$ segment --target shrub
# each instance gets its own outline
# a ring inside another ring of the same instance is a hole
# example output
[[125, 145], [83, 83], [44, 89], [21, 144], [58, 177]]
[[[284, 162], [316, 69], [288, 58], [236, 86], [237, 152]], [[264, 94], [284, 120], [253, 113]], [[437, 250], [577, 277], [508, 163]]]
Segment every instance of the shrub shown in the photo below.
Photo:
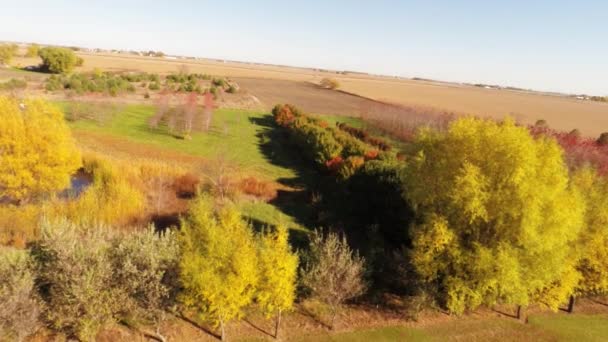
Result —
[[4, 197], [19, 202], [25, 201], [66, 188], [70, 183], [70, 176], [79, 168], [81, 163], [79, 153], [71, 136], [71, 132], [65, 123], [62, 112], [55, 106], [43, 100], [26, 100], [21, 104], [17, 99], [0, 96], [0, 151], [3, 151], [3, 160], [0, 166], [0, 198]]
[[4, 44], [0, 45], [0, 64], [9, 64], [17, 52], [18, 50], [18, 46], [14, 44]]
[[39, 316], [42, 311], [42, 307], [40, 299], [37, 294], [35, 284], [35, 278], [31, 268], [31, 262], [27, 251], [5, 248], [0, 247], [0, 291], [0, 336], [9, 340], [22, 341], [28, 336], [36, 332], [40, 325]]
[[602, 133], [601, 133], [597, 140], [598, 145], [603, 146], [608, 145], [608, 132], [604, 132]]
[[159, 90], [160, 88], [160, 86], [158, 82], [154, 81], [150, 83], [148, 87], [149, 90]]
[[179, 256], [179, 251], [175, 232], [167, 231], [160, 235], [154, 232], [154, 228], [150, 227], [146, 230], [122, 235], [113, 239], [109, 257], [113, 268], [112, 282], [110, 286], [116, 287], [126, 300], [121, 303], [120, 315], [127, 319], [136, 318], [154, 322], [156, 327], [156, 333], [159, 338], [164, 339], [159, 330], [159, 325], [166, 317], [166, 312], [176, 304], [176, 298], [179, 282], [177, 278], [177, 268]]
[[226, 81], [222, 78], [214, 78], [212, 81], [213, 86], [221, 88], [224, 88], [226, 85]]
[[199, 177], [191, 173], [187, 173], [175, 179], [174, 184], [173, 182], [173, 187], [178, 196], [183, 197], [192, 197], [199, 192], [200, 181]]
[[124, 301], [120, 293], [112, 286], [112, 263], [108, 256], [109, 244], [106, 227], [92, 227], [86, 229], [62, 220], [54, 222], [44, 221], [41, 226], [41, 239], [32, 249], [40, 290], [47, 305], [45, 316], [51, 326], [81, 340], [94, 340], [99, 329], [105, 324], [114, 321], [113, 317]]
[[305, 266], [301, 275], [302, 284], [310, 291], [313, 297], [318, 299], [330, 307], [331, 321], [330, 326], [333, 327], [338, 310], [346, 301], [361, 295], [365, 292], [366, 286], [363, 278], [365, 270], [365, 260], [351, 250], [344, 236], [341, 237], [334, 233], [329, 233], [325, 235], [319, 231], [315, 231], [310, 238], [310, 243]]
[[47, 47], [40, 49], [39, 54], [42, 60], [41, 69], [53, 73], [68, 73], [73, 70], [73, 68], [79, 64], [82, 64], [72, 50], [64, 48], [52, 47]]
[[271, 183], [261, 181], [253, 177], [247, 177], [239, 182], [239, 187], [242, 192], [246, 194], [262, 198], [270, 199], [276, 197], [277, 192]]
[[93, 183], [82, 193], [78, 199], [69, 202], [58, 208], [58, 216], [64, 215], [70, 220], [82, 225], [93, 225], [99, 223], [107, 224], [113, 226], [126, 226], [134, 221], [143, 214], [145, 199], [142, 191], [136, 188], [129, 182], [128, 177], [133, 177], [136, 171], [125, 165], [116, 165], [105, 159], [89, 155], [84, 158], [84, 171], [93, 176]]
[[226, 91], [228, 93], [229, 93], [233, 94], [237, 92], [237, 90], [235, 86], [231, 85], [230, 85]]
[[338, 81], [334, 79], [330, 78], [323, 78], [320, 83], [321, 87], [329, 89], [337, 89], [340, 85]]
[[284, 105], [276, 105], [272, 111], [273, 116], [276, 123], [281, 126], [286, 127], [292, 123], [295, 119], [295, 115], [292, 111], [290, 106]]
[[540, 119], [536, 121], [535, 126], [542, 128], [548, 128], [548, 124], [546, 120], [542, 119]]
[[32, 44], [28, 46], [27, 51], [25, 56], [28, 57], [32, 58], [33, 57], [37, 57], [40, 49], [40, 46], [37, 44]]
[[149, 99], [150, 97], [149, 91], [148, 93], [147, 91], [144, 95], [145, 100], [146, 99]]
[[339, 178], [343, 179], [347, 179], [352, 176], [364, 165], [365, 161], [364, 157], [358, 156], [351, 156], [345, 159], [344, 163], [342, 163], [338, 171]]
[[0, 83], [0, 90], [8, 90], [25, 89], [27, 86], [27, 82], [24, 80], [17, 79], [11, 78], [10, 80], [3, 83]]

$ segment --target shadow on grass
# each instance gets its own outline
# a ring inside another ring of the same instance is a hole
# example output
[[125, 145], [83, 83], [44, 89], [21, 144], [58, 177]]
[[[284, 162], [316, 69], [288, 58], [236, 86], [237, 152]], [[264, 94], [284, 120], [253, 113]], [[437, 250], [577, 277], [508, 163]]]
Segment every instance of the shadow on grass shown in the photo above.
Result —
[[255, 117], [248, 119], [254, 124], [262, 128], [258, 135], [260, 150], [268, 162], [274, 165], [290, 169], [296, 174], [293, 178], [280, 178], [277, 182], [291, 189], [287, 190], [282, 189], [277, 192], [276, 198], [269, 202], [285, 214], [294, 218], [297, 223], [310, 229], [314, 228], [317, 222], [317, 210], [311, 200], [312, 194], [323, 184], [323, 176], [316, 171], [298, 152], [296, 148], [290, 143], [286, 132], [276, 128], [273, 117], [269, 114], [262, 117]]
[[249, 319], [245, 318], [242, 320], [245, 322], [253, 328], [262, 333], [266, 335], [274, 338], [275, 336], [271, 333], [261, 328], [250, 321]]
[[177, 317], [206, 333], [215, 338], [219, 340], [221, 340], [221, 336], [220, 335], [213, 332], [209, 329], [208, 328], [201, 325], [192, 319], [182, 314], [179, 314], [175, 316]]

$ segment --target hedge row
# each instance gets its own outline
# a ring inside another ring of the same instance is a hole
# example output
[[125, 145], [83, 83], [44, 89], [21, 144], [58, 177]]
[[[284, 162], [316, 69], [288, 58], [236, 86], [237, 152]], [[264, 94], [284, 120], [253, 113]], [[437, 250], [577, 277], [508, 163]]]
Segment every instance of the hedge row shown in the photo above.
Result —
[[359, 128], [353, 127], [345, 123], [337, 122], [336, 125], [339, 129], [351, 135], [364, 142], [376, 147], [382, 151], [391, 151], [391, 146], [387, 142], [379, 138], [368, 135], [370, 134], [364, 130]]
[[395, 158], [394, 154], [384, 151], [379, 151], [377, 147], [358, 139], [352, 135], [330, 126], [323, 120], [305, 115], [294, 106], [286, 104], [274, 106], [272, 113], [277, 124], [288, 129], [292, 141], [299, 146], [307, 158], [314, 161], [319, 167], [336, 173], [340, 179], [347, 179], [351, 176], [368, 161], [378, 159], [382, 160]]

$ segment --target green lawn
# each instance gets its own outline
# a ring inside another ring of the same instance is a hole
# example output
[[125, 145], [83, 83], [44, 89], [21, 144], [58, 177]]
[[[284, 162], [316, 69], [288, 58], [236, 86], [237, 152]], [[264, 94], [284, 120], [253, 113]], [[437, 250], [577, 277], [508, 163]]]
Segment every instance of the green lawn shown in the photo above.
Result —
[[[297, 187], [306, 183], [302, 181], [302, 177], [311, 177], [311, 166], [302, 164], [292, 150], [285, 148], [284, 144], [271, 137], [273, 133], [271, 128], [272, 118], [269, 113], [256, 112], [234, 109], [221, 109], [214, 111], [210, 131], [193, 133], [190, 140], [178, 139], [167, 133], [166, 129], [153, 129], [148, 126], [148, 120], [154, 113], [154, 107], [147, 105], [123, 105], [110, 118], [102, 123], [90, 120], [79, 120], [70, 122], [70, 127], [75, 131], [91, 132], [120, 138], [129, 141], [201, 157], [212, 161], [220, 156], [239, 166], [240, 171], [245, 174], [252, 174], [259, 178], [275, 181]], [[257, 225], [284, 223], [290, 228], [299, 230], [310, 228], [295, 220], [293, 215], [282, 213], [276, 206], [263, 202], [246, 202], [240, 204], [244, 215]], [[332, 126], [337, 120], [357, 124], [357, 119], [332, 116], [323, 116]], [[67, 111], [73, 104], [69, 102], [61, 102], [57, 104]], [[90, 110], [96, 110], [93, 104]]]
[[530, 316], [529, 324], [524, 324], [514, 319], [506, 318], [492, 318], [460, 319], [442, 323], [436, 323], [421, 327], [394, 326], [381, 328], [367, 329], [344, 333], [309, 336], [295, 340], [300, 342], [315, 341], [355, 342], [362, 341], [608, 341], [608, 316], [604, 315], [560, 314], [547, 314], [543, 315]]

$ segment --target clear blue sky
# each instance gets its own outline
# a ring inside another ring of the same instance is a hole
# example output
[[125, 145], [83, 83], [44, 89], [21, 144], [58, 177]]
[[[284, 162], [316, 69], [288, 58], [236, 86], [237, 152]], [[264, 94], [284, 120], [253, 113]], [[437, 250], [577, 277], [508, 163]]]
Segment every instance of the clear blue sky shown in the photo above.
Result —
[[315, 0], [303, 1], [187, 1], [183, 0], [147, 1], [84, 0], [26, 1], [10, 0], [0, 6], [0, 40], [23, 41], [94, 47], [142, 50], [160, 50], [172, 54], [360, 71], [412, 77], [422, 77], [453, 81], [492, 83], [545, 90], [608, 95], [608, 0], [555, 1], [492, 1], [388, 1], [384, 0], [368, 1]]

